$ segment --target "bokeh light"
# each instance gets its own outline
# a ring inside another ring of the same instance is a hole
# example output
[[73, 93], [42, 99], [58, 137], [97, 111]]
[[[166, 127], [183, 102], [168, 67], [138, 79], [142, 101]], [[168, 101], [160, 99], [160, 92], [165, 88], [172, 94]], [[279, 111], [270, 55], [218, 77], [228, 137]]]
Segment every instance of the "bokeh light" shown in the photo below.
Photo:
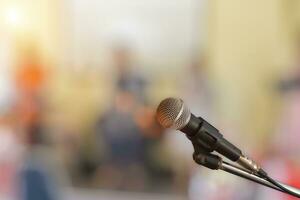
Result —
[[25, 24], [25, 17], [23, 12], [19, 7], [15, 6], [11, 6], [7, 8], [5, 8], [3, 14], [4, 12], [4, 20], [6, 25], [12, 28], [20, 28], [24, 26]]

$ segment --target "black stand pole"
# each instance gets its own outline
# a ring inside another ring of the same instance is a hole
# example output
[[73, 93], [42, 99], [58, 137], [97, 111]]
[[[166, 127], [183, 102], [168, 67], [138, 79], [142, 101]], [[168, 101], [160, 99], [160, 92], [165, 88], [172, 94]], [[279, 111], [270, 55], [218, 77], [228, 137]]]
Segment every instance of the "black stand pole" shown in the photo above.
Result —
[[[254, 182], [265, 186], [279, 191], [285, 193], [289, 194], [278, 187], [272, 184], [266, 180], [254, 174], [247, 170], [234, 165], [230, 164], [226, 162], [222, 161], [221, 157], [218, 156], [213, 154], [201, 151], [195, 151], [193, 157], [195, 162], [206, 167], [216, 170], [220, 169], [227, 172]], [[278, 182], [280, 184], [286, 188], [294, 192], [295, 193], [300, 194], [300, 190], [291, 186]]]

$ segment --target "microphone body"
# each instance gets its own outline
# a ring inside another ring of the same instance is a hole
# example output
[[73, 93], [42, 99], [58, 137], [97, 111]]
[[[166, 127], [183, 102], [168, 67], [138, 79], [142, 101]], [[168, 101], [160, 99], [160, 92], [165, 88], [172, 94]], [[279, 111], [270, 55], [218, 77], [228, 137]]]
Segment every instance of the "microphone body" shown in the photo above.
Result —
[[226, 157], [232, 161], [237, 162], [244, 167], [254, 172], [259, 172], [260, 168], [255, 162], [243, 155], [242, 151], [223, 137], [223, 136], [217, 129], [202, 118], [201, 117], [197, 117], [191, 113], [188, 107], [184, 104], [183, 100], [175, 98], [167, 98], [162, 101], [159, 105], [157, 109], [157, 118], [159, 123], [165, 128], [171, 128], [179, 130], [185, 133], [193, 145], [196, 153], [209, 153], [215, 151]]
[[201, 117], [197, 117], [192, 114], [191, 115], [190, 119], [187, 124], [187, 125], [183, 127], [180, 131], [184, 132], [188, 138], [192, 141], [194, 147], [198, 148], [207, 152], [211, 152], [215, 151], [223, 155], [229, 159], [235, 162], [239, 160], [242, 155], [242, 154], [241, 150], [224, 138], [222, 134], [220, 133], [218, 129], [217, 129], [202, 118]]

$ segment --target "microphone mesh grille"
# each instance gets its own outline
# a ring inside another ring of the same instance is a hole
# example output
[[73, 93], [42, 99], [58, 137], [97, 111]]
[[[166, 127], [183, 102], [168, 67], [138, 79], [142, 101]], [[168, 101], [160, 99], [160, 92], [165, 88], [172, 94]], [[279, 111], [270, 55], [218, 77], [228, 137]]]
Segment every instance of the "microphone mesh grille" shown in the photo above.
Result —
[[167, 98], [162, 101], [159, 105], [157, 109], [157, 119], [160, 124], [165, 128], [173, 128], [178, 130], [183, 128], [188, 122], [190, 118], [191, 114], [189, 110], [182, 100], [181, 99], [173, 98]]

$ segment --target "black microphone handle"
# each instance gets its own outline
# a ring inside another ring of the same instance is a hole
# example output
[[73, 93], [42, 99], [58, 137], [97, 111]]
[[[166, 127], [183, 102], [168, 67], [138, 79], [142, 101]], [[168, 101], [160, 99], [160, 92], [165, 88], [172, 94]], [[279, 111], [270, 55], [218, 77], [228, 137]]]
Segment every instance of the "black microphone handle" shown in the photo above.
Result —
[[191, 115], [190, 119], [187, 125], [180, 131], [185, 132], [187, 136], [192, 142], [195, 147], [197, 146], [203, 150], [209, 152], [217, 151], [219, 153], [231, 160], [235, 162], [239, 160], [242, 155], [242, 154], [241, 150], [225, 139], [221, 133], [213, 126], [203, 119], [204, 118], [198, 117], [198, 118], [192, 114]]

